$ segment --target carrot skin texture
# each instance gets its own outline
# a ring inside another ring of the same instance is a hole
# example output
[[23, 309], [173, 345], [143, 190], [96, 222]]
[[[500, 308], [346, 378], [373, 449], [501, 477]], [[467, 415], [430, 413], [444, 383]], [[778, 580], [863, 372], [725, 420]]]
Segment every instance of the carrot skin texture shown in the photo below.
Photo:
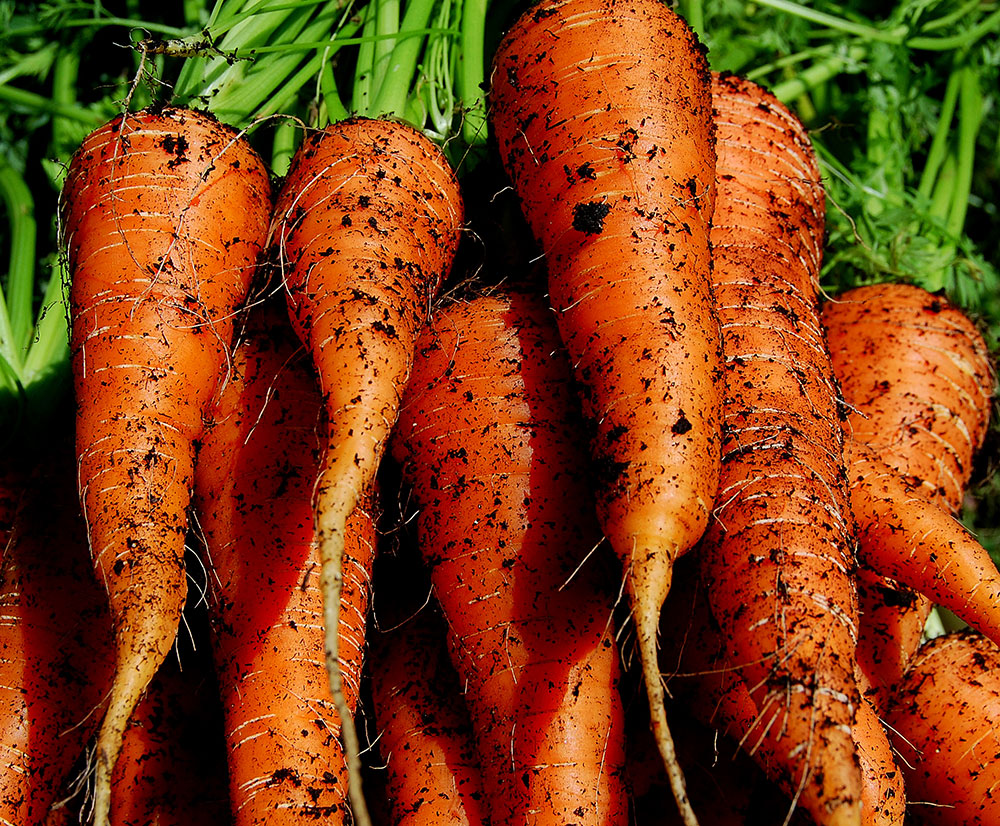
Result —
[[845, 457], [850, 478], [851, 504], [858, 523], [859, 555], [869, 567], [921, 592], [952, 611], [994, 641], [1000, 643], [1000, 573], [987, 552], [949, 512], [913, 493], [903, 479], [868, 448], [852, 440], [845, 442]]
[[375, 719], [379, 735], [378, 744], [388, 768], [387, 791], [392, 801], [393, 826], [435, 826], [446, 823], [458, 826], [488, 826], [489, 813], [482, 786], [482, 772], [474, 740], [468, 711], [445, 647], [445, 627], [439, 618], [424, 611], [393, 631], [379, 635], [373, 640], [371, 666]]
[[100, 720], [100, 712], [112, 678], [113, 648], [106, 596], [92, 569], [75, 483], [72, 444], [60, 444], [41, 458], [33, 474], [28, 474], [12, 524], [0, 592], [0, 752], [4, 769], [0, 774], [0, 824], [41, 824], [50, 805], [66, 796], [68, 780]]
[[419, 506], [418, 540], [449, 629], [449, 651], [466, 693], [493, 823], [578, 824], [625, 824], [628, 813], [624, 782], [624, 717], [618, 688], [619, 662], [611, 624], [612, 597], [606, 593], [602, 567], [593, 559], [573, 574], [599, 539], [573, 387], [550, 312], [538, 297], [516, 293], [450, 305], [423, 335], [391, 448]]
[[847, 430], [856, 440], [871, 447], [889, 466], [895, 468], [919, 494], [957, 513], [972, 471], [973, 458], [986, 437], [995, 378], [986, 343], [971, 320], [944, 299], [912, 285], [886, 283], [856, 288], [824, 303], [822, 319], [827, 335], [831, 357], [847, 406]]
[[656, 0], [547, 0], [525, 11], [499, 45], [491, 74], [491, 114], [501, 158], [548, 265], [550, 296], [581, 392], [584, 415], [591, 428], [599, 517], [603, 531], [623, 563], [654, 728], [677, 800], [689, 824], [697, 821], [687, 802], [666, 723], [665, 699], [656, 666], [656, 632], [660, 608], [668, 592], [673, 561], [696, 543], [706, 528], [718, 484], [720, 440], [720, 340], [710, 292], [708, 228], [714, 201], [714, 154], [708, 68], [702, 48], [681, 18]]
[[[234, 825], [347, 822], [347, 769], [339, 738], [340, 722], [330, 692], [323, 653], [322, 594], [319, 585], [319, 557], [313, 530], [312, 490], [322, 451], [322, 402], [312, 365], [293, 332], [284, 311], [271, 307], [252, 311], [246, 333], [234, 350], [230, 376], [215, 408], [212, 423], [205, 436], [196, 473], [196, 505], [211, 571], [209, 604], [214, 658], [223, 702]], [[375, 542], [371, 503], [366, 497], [348, 519], [340, 618], [341, 658], [345, 695], [352, 712], [358, 701]]]
[[818, 278], [823, 239], [824, 201], [818, 166], [803, 126], [775, 98], [756, 85], [732, 76], [716, 76], [712, 90], [716, 110], [718, 191], [712, 228], [713, 282], [726, 362], [722, 471], [717, 510], [699, 551], [708, 599], [727, 645], [727, 659], [742, 677], [760, 714], [777, 715], [799, 802], [820, 825], [861, 823], [861, 779], [851, 730], [860, 696], [854, 675], [858, 620], [854, 573], [853, 528], [844, 474], [837, 388], [819, 319]]
[[[848, 435], [873, 449], [887, 465], [899, 473], [913, 495], [926, 498], [957, 514], [972, 470], [973, 457], [985, 439], [995, 378], [986, 343], [972, 321], [942, 298], [912, 285], [886, 283], [852, 289], [824, 303], [822, 317], [835, 372], [841, 385], [847, 412], [845, 427]], [[882, 710], [920, 643], [932, 602], [924, 595], [862, 567], [858, 573], [861, 622], [858, 655], [859, 666], [871, 685], [865, 694]]]
[[984, 826], [997, 823], [1000, 816], [996, 791], [1000, 780], [1000, 763], [996, 759], [1000, 746], [1000, 649], [991, 641], [971, 628], [932, 639], [920, 648], [887, 713], [893, 745], [901, 756], [900, 763], [913, 801], [921, 801], [932, 805], [911, 805], [909, 815], [922, 826]]
[[366, 821], [361, 794], [357, 738], [344, 701], [338, 665], [339, 594], [342, 587], [341, 559], [346, 521], [357, 503], [370, 493], [409, 373], [415, 342], [432, 300], [453, 263], [464, 213], [457, 177], [438, 148], [414, 128], [395, 122], [352, 117], [309, 136], [294, 158], [276, 205], [270, 236], [285, 285], [291, 319], [318, 369], [327, 421], [326, 445], [315, 489], [315, 517], [322, 564], [321, 579], [325, 600], [326, 652], [331, 690], [344, 722], [343, 733], [352, 780], [351, 797], [356, 816]]
[[233, 312], [244, 299], [266, 236], [271, 201], [269, 180], [263, 163], [236, 132], [206, 116], [179, 108], [120, 116], [87, 137], [72, 160], [62, 194], [62, 218], [71, 275], [71, 348], [77, 406], [76, 430], [80, 494], [95, 565], [108, 590], [117, 648], [116, 676], [96, 753], [95, 824], [106, 825], [110, 777], [124, 727], [140, 696], [173, 645], [186, 592], [183, 556], [195, 448], [231, 338]]

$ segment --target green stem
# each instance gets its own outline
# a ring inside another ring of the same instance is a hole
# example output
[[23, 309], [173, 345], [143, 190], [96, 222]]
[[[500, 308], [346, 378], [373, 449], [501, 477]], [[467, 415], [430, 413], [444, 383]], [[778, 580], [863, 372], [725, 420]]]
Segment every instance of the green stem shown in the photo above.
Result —
[[978, 78], [973, 68], [967, 64], [962, 70], [959, 110], [958, 141], [956, 179], [951, 206], [948, 213], [946, 226], [950, 234], [957, 237], [963, 234], [972, 183], [977, 138], [983, 115], [983, 97]]
[[372, 37], [375, 33], [375, 11], [373, 5], [369, 4], [363, 10], [364, 21], [362, 32], [363, 41], [360, 45], [355, 70], [351, 100], [351, 110], [356, 113], [366, 113], [370, 110], [373, 91], [373, 80], [375, 49], [374, 41]]
[[994, 33], [1000, 30], [1000, 10], [997, 10], [966, 31], [948, 37], [916, 37], [910, 38], [905, 41], [909, 48], [934, 51], [951, 51], [956, 49], [970, 47], [987, 34]]
[[0, 99], [10, 104], [39, 112], [68, 118], [92, 128], [96, 128], [104, 122], [104, 118], [100, 113], [75, 105], [69, 105], [63, 104], [38, 94], [10, 86], [0, 86]]
[[855, 35], [865, 40], [899, 44], [903, 42], [907, 31], [906, 27], [897, 27], [891, 30], [883, 30], [871, 25], [855, 22], [819, 11], [789, 0], [757, 0], [758, 5], [772, 8], [810, 21], [835, 31], [840, 31]]
[[7, 211], [10, 230], [10, 251], [8, 277], [6, 282], [4, 331], [0, 331], [0, 335], [5, 341], [4, 354], [11, 366], [19, 372], [23, 366], [24, 355], [30, 339], [32, 327], [32, 310], [36, 263], [36, 244], [37, 230], [34, 215], [34, 202], [29, 188], [19, 173], [4, 162], [0, 167], [0, 196], [3, 200]]
[[771, 92], [784, 103], [790, 103], [802, 95], [823, 84], [842, 72], [856, 65], [866, 57], [868, 51], [864, 46], [852, 45], [843, 53], [834, 54], [798, 73], [796, 77], [773, 86]]
[[918, 193], [925, 198], [931, 197], [935, 181], [948, 150], [948, 142], [961, 84], [961, 71], [952, 71], [949, 76], [941, 106], [941, 112], [936, 125], [935, 130], [918, 186]]
[[388, 70], [370, 104], [367, 114], [376, 117], [387, 115], [403, 118], [417, 68], [417, 63], [426, 38], [428, 23], [434, 7], [434, 0], [410, 0], [387, 64]]
[[463, 8], [460, 47], [460, 70], [457, 77], [458, 91], [463, 113], [462, 134], [465, 143], [470, 146], [485, 144], [487, 135], [484, 82], [485, 60], [485, 23], [488, 0], [465, 0]]

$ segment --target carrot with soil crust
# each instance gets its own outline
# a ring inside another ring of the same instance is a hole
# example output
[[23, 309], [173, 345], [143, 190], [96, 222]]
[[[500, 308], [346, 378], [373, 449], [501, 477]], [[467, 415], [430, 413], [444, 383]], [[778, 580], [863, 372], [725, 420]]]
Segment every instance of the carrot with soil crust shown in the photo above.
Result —
[[398, 122], [354, 117], [307, 136], [293, 160], [276, 205], [271, 236], [286, 291], [292, 322], [318, 370], [326, 418], [325, 445], [314, 494], [315, 526], [320, 550], [327, 665], [332, 695], [343, 724], [342, 734], [348, 761], [352, 810], [362, 824], [368, 820], [361, 792], [357, 737], [343, 694], [338, 635], [345, 523], [359, 501], [369, 495], [409, 374], [415, 342], [434, 297], [453, 262], [464, 214], [457, 178], [440, 150], [419, 131]]
[[99, 722], [103, 701], [111, 682], [113, 659], [111, 628], [106, 597], [92, 570], [73, 472], [73, 446], [62, 439], [38, 456], [35, 471], [28, 475], [12, 525], [0, 590], [0, 748], [3, 770], [0, 774], [0, 824], [41, 824], [50, 806], [68, 795], [69, 780]]
[[620, 667], [611, 616], [613, 601], [600, 553], [589, 555], [601, 538], [593, 508], [588, 465], [569, 368], [548, 307], [539, 296], [514, 293], [454, 304], [439, 312], [418, 343], [418, 354], [391, 446], [418, 507], [418, 541], [449, 630], [449, 650], [467, 697], [493, 823], [623, 825], [628, 819], [624, 783], [624, 719], [618, 684]]
[[907, 785], [912, 790], [909, 814], [921, 826], [985, 826], [999, 822], [1000, 810], [997, 792], [1000, 783], [1000, 679], [1000, 647], [976, 631], [967, 629], [930, 640], [920, 648], [905, 678], [893, 698], [888, 715], [893, 744], [899, 754]]
[[720, 441], [720, 340], [709, 287], [709, 226], [715, 194], [714, 153], [709, 76], [703, 49], [683, 19], [657, 0], [545, 0], [524, 12], [497, 49], [491, 76], [490, 109], [501, 157], [547, 263], [549, 291], [591, 428], [600, 523], [624, 568], [656, 740], [687, 823], [697, 822], [685, 795], [666, 720], [664, 693], [656, 661], [658, 615], [669, 588], [673, 561], [697, 543], [708, 523], [718, 484]]
[[717, 199], [712, 228], [713, 282], [726, 362], [722, 469], [717, 509], [699, 551], [707, 598], [723, 634], [728, 662], [738, 671], [760, 713], [771, 715], [780, 727], [778, 747], [787, 753], [794, 799], [820, 824], [843, 826], [861, 823], [861, 780], [852, 729], [860, 697], [854, 674], [858, 616], [855, 587], [853, 533], [843, 462], [838, 392], [819, 319], [818, 284], [824, 224], [824, 195], [816, 159], [803, 126], [777, 99], [751, 82], [731, 76], [715, 76], [713, 88], [717, 135]]
[[[234, 826], [282, 823], [347, 823], [347, 767], [339, 739], [340, 719], [330, 694], [324, 655], [323, 598], [319, 585], [320, 561], [313, 530], [312, 490], [322, 452], [322, 402], [311, 363], [292, 330], [283, 306], [253, 308], [245, 333], [233, 351], [231, 374], [216, 406], [199, 455], [195, 489], [196, 514], [205, 542], [213, 652], [223, 705]], [[347, 521], [340, 629], [340, 655], [346, 701], [352, 713], [358, 702], [375, 541], [371, 502], [364, 498]]]
[[849, 439], [845, 444], [845, 458], [850, 479], [851, 506], [857, 520], [859, 557], [870, 568], [920, 592], [947, 608], [1000, 645], [1000, 573], [988, 553], [952, 514], [912, 491], [902, 478], [869, 448]]
[[[915, 286], [889, 283], [856, 288], [826, 302], [821, 314], [835, 371], [841, 386], [847, 411], [846, 433], [875, 450], [883, 461], [902, 476], [910, 492], [958, 513], [970, 477], [974, 455], [985, 439], [990, 413], [994, 374], [986, 343], [971, 320], [944, 299]], [[894, 686], [901, 679], [920, 642], [933, 603], [925, 596], [862, 566], [857, 575], [861, 619], [857, 662], [869, 684], [865, 695], [883, 709]]]
[[482, 787], [482, 773], [469, 718], [457, 675], [450, 664], [445, 646], [446, 628], [440, 617], [428, 608], [392, 631], [377, 635], [372, 641], [371, 669], [373, 700], [379, 748], [388, 768], [387, 792], [392, 802], [393, 826], [436, 826], [447, 823], [456, 826], [489, 826], [489, 811]]
[[271, 188], [263, 163], [238, 133], [205, 115], [179, 109], [122, 115], [88, 136], [72, 160], [62, 192], [62, 225], [70, 266], [71, 348], [77, 411], [76, 428], [79, 490], [95, 566], [108, 590], [117, 651], [114, 684], [96, 745], [94, 823], [107, 826], [111, 775], [129, 715], [174, 642], [187, 589], [183, 561], [196, 444], [231, 342], [234, 310], [243, 302], [266, 237]]

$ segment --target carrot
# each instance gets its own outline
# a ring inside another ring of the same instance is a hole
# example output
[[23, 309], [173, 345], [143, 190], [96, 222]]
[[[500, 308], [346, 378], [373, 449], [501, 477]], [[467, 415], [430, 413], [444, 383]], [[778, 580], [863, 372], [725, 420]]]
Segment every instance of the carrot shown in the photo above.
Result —
[[[714, 728], [750, 755], [767, 776], [792, 802], [782, 822], [791, 823], [800, 792], [794, 780], [798, 756], [789, 751], [784, 726], [786, 713], [781, 701], [759, 709], [737, 669], [729, 658], [724, 634], [710, 612], [703, 583], [687, 568], [678, 571], [675, 587], [666, 604], [661, 630], [665, 641], [663, 663], [676, 704], [689, 710], [697, 720]], [[872, 707], [862, 697], [851, 734], [857, 749], [861, 775], [861, 823], [865, 826], [898, 826], [903, 822], [906, 800], [901, 775], [895, 764], [887, 734]], [[735, 757], [720, 749], [720, 757], [734, 761]]]
[[[313, 533], [312, 489], [322, 451], [321, 399], [312, 365], [290, 326], [284, 309], [271, 306], [251, 313], [246, 334], [233, 351], [231, 375], [217, 403], [199, 456], [195, 492], [196, 511], [205, 540], [211, 587], [209, 596], [213, 649], [224, 711], [234, 825], [325, 822], [346, 824], [347, 768], [338, 736], [341, 722], [329, 691], [324, 655], [323, 612], [319, 578], [320, 560]], [[375, 538], [370, 503], [366, 497], [348, 519], [344, 559], [345, 581], [340, 619], [341, 657], [346, 699], [352, 714], [358, 698]]]
[[[875, 450], [884, 462], [905, 478], [911, 491], [957, 513], [971, 472], [974, 454], [983, 444], [989, 419], [993, 372], [985, 342], [973, 323], [958, 309], [943, 299], [910, 284], [877, 284], [850, 290], [824, 304], [822, 315], [835, 372], [840, 382], [847, 409], [846, 432]], [[858, 663], [870, 684], [866, 695], [882, 709], [894, 685], [900, 680], [921, 641], [922, 632], [933, 603], [927, 597], [862, 567], [858, 573], [860, 620]]]
[[1000, 643], [1000, 573], [987, 552], [951, 514], [916, 493], [869, 448], [849, 439], [845, 444], [845, 457], [850, 477], [851, 506], [857, 520], [859, 559], [874, 570], [919, 591], [949, 609], [996, 642]]
[[216, 685], [210, 677], [210, 665], [205, 657], [185, 657], [183, 671], [175, 659], [168, 660], [158, 672], [136, 709], [123, 738], [123, 747], [113, 775], [112, 825], [119, 826], [215, 826], [231, 823], [221, 718]]
[[72, 445], [57, 437], [55, 446], [36, 454], [36, 468], [27, 476], [13, 524], [0, 588], [0, 748], [3, 770], [0, 774], [0, 824], [41, 824], [50, 806], [68, 795], [67, 786], [99, 721], [103, 699], [111, 682], [113, 659], [111, 629], [105, 594], [93, 574], [75, 485]]
[[759, 713], [771, 719], [792, 775], [793, 796], [820, 825], [861, 823], [861, 785], [856, 746], [851, 735], [860, 698], [854, 675], [857, 622], [852, 526], [844, 472], [837, 388], [819, 320], [818, 279], [823, 240], [824, 198], [818, 166], [803, 126], [778, 100], [753, 83], [730, 76], [716, 76], [713, 88], [717, 134], [717, 200], [712, 229], [713, 281], [726, 361], [722, 466], [718, 508], [700, 549], [707, 598], [723, 634], [728, 662], [737, 669]]
[[449, 630], [449, 649], [462, 685], [467, 686], [467, 703], [477, 743], [493, 824], [625, 824], [628, 806], [623, 782], [624, 718], [618, 686], [619, 662], [611, 624], [612, 596], [604, 591], [606, 573], [597, 559], [586, 560], [600, 538], [590, 488], [589, 471], [570, 374], [548, 306], [535, 295], [514, 293], [453, 304], [435, 316], [434, 326], [423, 334], [391, 447], [418, 507], [418, 541]]
[[95, 824], [107, 826], [111, 775], [128, 718], [173, 643], [186, 593], [183, 557], [195, 448], [231, 340], [233, 312], [244, 298], [266, 235], [271, 188], [262, 161], [235, 131], [206, 116], [179, 108], [120, 116], [88, 136], [72, 160], [62, 192], [62, 223], [71, 274], [71, 348], [77, 410], [76, 429], [79, 487], [94, 564], [108, 590], [116, 644], [115, 678], [96, 750]]
[[323, 459], [315, 487], [315, 521], [320, 550], [327, 665], [332, 694], [341, 720], [351, 779], [349, 790], [355, 817], [367, 821], [361, 789], [357, 737], [343, 692], [339, 664], [339, 614], [345, 522], [359, 501], [369, 493], [388, 438], [409, 373], [415, 341], [432, 300], [453, 262], [464, 213], [457, 178], [438, 148], [414, 128], [391, 121], [353, 118], [308, 136], [294, 158], [277, 202], [271, 231], [293, 321], [318, 370], [327, 422]]
[[657, 0], [545, 0], [527, 10], [505, 36], [496, 53], [491, 76], [491, 114], [501, 158], [547, 262], [549, 291], [591, 428], [599, 518], [604, 532], [623, 564], [656, 740], [687, 823], [697, 822], [686, 800], [666, 721], [665, 699], [656, 661], [658, 615], [669, 588], [673, 561], [696, 543], [706, 528], [718, 484], [720, 437], [720, 340], [709, 288], [709, 225], [714, 199], [714, 157], [709, 76], [702, 47], [683, 20]]
[[974, 456], [985, 440], [995, 379], [986, 343], [971, 320], [944, 299], [915, 286], [903, 284], [879, 284], [853, 289], [825, 303], [822, 316], [832, 360], [847, 406], [847, 429], [855, 439], [870, 446], [919, 493], [957, 513], [972, 471]]
[[388, 768], [387, 791], [392, 802], [393, 826], [436, 826], [443, 823], [472, 826], [489, 824], [489, 812], [482, 788], [482, 773], [460, 684], [445, 650], [445, 627], [440, 617], [425, 610], [393, 631], [377, 635], [373, 641], [371, 663], [373, 702], [379, 749]]
[[1000, 648], [977, 632], [968, 629], [929, 640], [918, 652], [888, 712], [894, 747], [898, 750], [907, 788], [911, 789], [909, 811], [914, 822], [928, 826], [984, 826], [997, 823], [1000, 816], [997, 788], [1000, 783], [1000, 735]]

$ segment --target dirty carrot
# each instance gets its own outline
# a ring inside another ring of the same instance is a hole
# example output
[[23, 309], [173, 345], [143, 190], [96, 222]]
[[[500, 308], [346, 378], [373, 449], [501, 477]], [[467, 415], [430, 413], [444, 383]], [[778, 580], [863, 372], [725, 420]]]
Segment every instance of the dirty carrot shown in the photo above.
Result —
[[[339, 739], [340, 719], [331, 697], [325, 663], [320, 561], [313, 530], [312, 492], [322, 450], [322, 402], [311, 361], [292, 330], [282, 301], [279, 306], [254, 307], [232, 357], [231, 373], [211, 416], [196, 470], [195, 503], [205, 547], [213, 653], [222, 698], [234, 825], [351, 822], [347, 810], [347, 766]], [[347, 520], [340, 629], [340, 658], [346, 701], [353, 714], [359, 695], [375, 538], [370, 502], [364, 497]]]
[[976, 631], [967, 629], [932, 639], [920, 648], [887, 713], [894, 748], [898, 751], [907, 786], [911, 789], [909, 815], [923, 826], [986, 826], [1000, 821], [997, 789], [1000, 784], [1000, 735], [1000, 647]]
[[387, 795], [391, 798], [394, 826], [435, 826], [446, 823], [456, 826], [487, 826], [491, 820], [483, 790], [481, 767], [460, 682], [449, 661], [445, 646], [446, 628], [440, 617], [427, 608], [396, 629], [377, 635], [372, 642], [371, 669], [374, 713], [378, 734], [378, 747], [387, 765]]
[[87, 743], [96, 730], [112, 674], [113, 650], [106, 595], [93, 573], [75, 484], [73, 445], [59, 438], [56, 446], [36, 454], [37, 468], [27, 476], [13, 524], [0, 588], [0, 758], [4, 769], [0, 774], [0, 824], [41, 824], [50, 805], [69, 796], [70, 781]]
[[914, 589], [946, 607], [994, 641], [1000, 644], [1000, 573], [988, 553], [952, 514], [912, 490], [903, 479], [867, 446], [850, 439], [845, 442], [845, 459], [850, 482], [851, 505], [858, 527], [858, 558], [871, 569]]
[[321, 585], [325, 597], [326, 657], [332, 694], [343, 724], [343, 736], [351, 777], [350, 794], [355, 816], [367, 821], [361, 792], [357, 737], [341, 687], [338, 630], [345, 523], [358, 502], [369, 494], [409, 373], [415, 342], [433, 298], [452, 265], [463, 219], [463, 208], [456, 176], [438, 148], [414, 128], [393, 121], [353, 118], [308, 135], [293, 160], [276, 205], [271, 238], [285, 288], [292, 320], [318, 371], [327, 421], [323, 457], [315, 488], [315, 523], [321, 558]]
[[[945, 299], [912, 285], [887, 283], [855, 288], [825, 302], [822, 316], [835, 373], [841, 386], [846, 407], [845, 429], [854, 438], [875, 450], [883, 461], [901, 475], [913, 495], [924, 497], [958, 513], [972, 471], [974, 455], [984, 442], [990, 414], [994, 375], [986, 343], [973, 322]], [[869, 684], [865, 694], [879, 708], [884, 708], [892, 688], [902, 677], [919, 644], [932, 604], [928, 597], [861, 566], [857, 576], [861, 619], [857, 660]]]
[[718, 483], [720, 440], [720, 341], [710, 293], [708, 228], [714, 200], [714, 157], [709, 76], [702, 47], [683, 20], [657, 0], [547, 0], [528, 9], [507, 33], [497, 51], [491, 72], [490, 111], [501, 157], [547, 265], [549, 291], [591, 428], [599, 517], [605, 534], [623, 563], [654, 730], [678, 802], [689, 824], [697, 821], [688, 804], [666, 722], [665, 699], [656, 661], [658, 614], [670, 586], [672, 562], [698, 542], [708, 522]]
[[417, 538], [449, 630], [449, 648], [465, 694], [476, 738], [493, 824], [626, 824], [627, 802], [624, 786], [624, 717], [618, 684], [620, 667], [611, 614], [615, 589], [608, 589], [606, 559], [593, 550], [601, 538], [593, 505], [589, 468], [570, 371], [547, 302], [533, 294], [514, 293], [455, 303], [440, 311], [418, 342], [418, 354], [391, 446], [418, 507]]
[[233, 311], [244, 299], [259, 254], [265, 244], [271, 187], [264, 166], [248, 144], [233, 130], [207, 116], [178, 108], [120, 116], [87, 137], [71, 162], [62, 193], [62, 225], [70, 269], [71, 345], [77, 416], [78, 483], [94, 564], [109, 594], [117, 650], [115, 678], [95, 753], [95, 824], [107, 825], [111, 774], [127, 719], [174, 641], [187, 589], [183, 561], [195, 448], [231, 340]]
[[713, 88], [717, 134], [717, 200], [712, 227], [713, 283], [725, 357], [724, 437], [718, 506], [699, 551], [708, 601], [721, 629], [728, 661], [739, 673], [760, 713], [780, 722], [777, 747], [786, 752], [794, 799], [820, 824], [843, 826], [861, 823], [861, 779], [851, 731], [860, 696], [854, 675], [858, 617], [854, 580], [853, 529], [844, 473], [838, 393], [819, 318], [818, 281], [824, 226], [824, 195], [817, 162], [803, 126], [783, 105], [757, 85], [732, 76], [715, 76]]

